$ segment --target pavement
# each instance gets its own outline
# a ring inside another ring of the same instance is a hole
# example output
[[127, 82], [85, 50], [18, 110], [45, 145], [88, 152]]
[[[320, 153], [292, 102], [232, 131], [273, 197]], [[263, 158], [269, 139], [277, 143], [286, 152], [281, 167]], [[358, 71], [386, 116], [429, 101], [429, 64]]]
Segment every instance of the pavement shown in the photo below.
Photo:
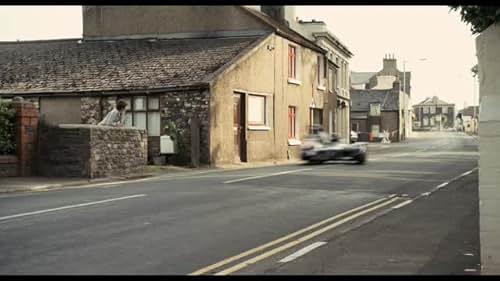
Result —
[[430, 133], [387, 149], [371, 150], [366, 165], [353, 165], [349, 163], [329, 163], [322, 165], [283, 164], [263, 167], [186, 171], [133, 180], [96, 184], [82, 188], [63, 188], [41, 192], [17, 192], [0, 194], [0, 274], [168, 274], [173, 275], [206, 274], [424, 274], [477, 273], [478, 242], [477, 215], [477, 140], [465, 135], [456, 133]]

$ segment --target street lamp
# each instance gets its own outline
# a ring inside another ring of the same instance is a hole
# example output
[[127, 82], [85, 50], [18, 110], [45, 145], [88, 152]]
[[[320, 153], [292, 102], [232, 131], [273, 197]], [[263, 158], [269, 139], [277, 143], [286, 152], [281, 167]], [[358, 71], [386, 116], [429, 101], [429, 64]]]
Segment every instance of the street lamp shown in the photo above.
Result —
[[[403, 92], [406, 93], [406, 71], [405, 67], [407, 60], [404, 60], [403, 58]], [[407, 126], [409, 127], [408, 132], [408, 136], [410, 136], [411, 130], [411, 129], [413, 125], [411, 117], [411, 110], [409, 110], [407, 119], [409, 119], [409, 123], [411, 123]], [[428, 59], [426, 58], [421, 58], [417, 61], [425, 61]], [[410, 100], [407, 102], [409, 103], [412, 101]], [[408, 124], [408, 121], [405, 123]], [[408, 118], [409, 116], [410, 118]], [[411, 105], [410, 106], [411, 108]]]

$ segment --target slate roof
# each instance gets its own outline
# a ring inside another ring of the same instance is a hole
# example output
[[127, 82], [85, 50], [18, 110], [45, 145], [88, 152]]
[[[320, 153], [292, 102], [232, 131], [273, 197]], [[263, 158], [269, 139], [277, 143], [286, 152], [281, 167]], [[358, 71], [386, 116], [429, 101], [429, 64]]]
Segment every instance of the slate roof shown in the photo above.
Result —
[[368, 83], [370, 78], [377, 74], [377, 72], [353, 72], [355, 71], [351, 72], [351, 83], [354, 84], [364, 84]]
[[475, 107], [476, 111], [475, 112], [477, 117], [479, 114], [479, 106], [472, 106], [468, 106], [468, 107], [461, 110], [457, 113], [462, 113], [463, 116], [474, 116], [474, 107]]
[[125, 90], [141, 90], [205, 84], [210, 75], [248, 48], [261, 37], [238, 38], [182, 39], [149, 40], [145, 39], [106, 41], [82, 41], [77, 39], [19, 42], [0, 42], [0, 94], [72, 92]]
[[350, 94], [352, 104], [351, 107], [351, 111], [369, 111], [369, 103], [381, 103], [381, 111], [390, 111], [399, 110], [399, 93], [389, 90], [351, 90], [351, 96]]
[[423, 101], [417, 104], [416, 105], [416, 106], [423, 105], [454, 105], [452, 104], [439, 99], [437, 96], [433, 96], [432, 98], [430, 97], [428, 97]]

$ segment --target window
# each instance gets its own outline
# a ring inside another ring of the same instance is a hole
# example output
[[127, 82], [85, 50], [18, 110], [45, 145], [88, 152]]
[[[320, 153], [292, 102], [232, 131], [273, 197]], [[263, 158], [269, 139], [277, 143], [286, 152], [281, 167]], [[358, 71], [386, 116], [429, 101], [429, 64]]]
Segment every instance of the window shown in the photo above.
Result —
[[131, 98], [117, 98], [127, 102], [125, 125], [127, 127], [134, 127], [147, 130], [149, 136], [160, 136], [160, 122], [159, 101], [159, 97], [136, 96]]
[[335, 68], [331, 67], [330, 66], [328, 73], [328, 78], [329, 90], [332, 94], [333, 93], [336, 85], [335, 86], [336, 82], [335, 84], [336, 71]]
[[370, 114], [368, 115], [373, 116], [380, 116], [380, 104], [378, 103], [376, 104], [370, 104]]
[[433, 126], [435, 125], [435, 119], [436, 118], [432, 117], [430, 119], [430, 125]]
[[429, 114], [429, 107], [423, 107], [423, 113], [427, 114], [428, 112]]
[[355, 132], [358, 132], [359, 130], [359, 126], [358, 122], [354, 122], [353, 121], [351, 130]]
[[295, 46], [289, 45], [288, 54], [288, 77], [294, 79], [296, 79], [296, 66], [297, 66], [296, 62], [297, 52], [296, 53], [297, 48]]
[[288, 109], [288, 138], [291, 139], [296, 139], [296, 107], [293, 106], [289, 106]]
[[435, 114], [435, 108], [436, 110], [435, 106], [431, 106], [429, 110], [430, 112], [430, 114]]
[[326, 78], [325, 65], [325, 61], [323, 56], [317, 56], [317, 76], [318, 86], [320, 87], [324, 87], [324, 79]]
[[372, 136], [377, 137], [379, 135], [380, 129], [379, 125], [373, 125], [372, 124], [371, 129]]
[[266, 105], [265, 96], [249, 95], [248, 96], [248, 124], [251, 125], [265, 126], [266, 124]]
[[446, 107], [442, 107], [442, 112], [443, 114], [447, 114], [448, 112], [448, 107], [444, 106]]
[[318, 129], [323, 127], [323, 111], [322, 109], [310, 108], [310, 129], [311, 133], [315, 133], [313, 132]]

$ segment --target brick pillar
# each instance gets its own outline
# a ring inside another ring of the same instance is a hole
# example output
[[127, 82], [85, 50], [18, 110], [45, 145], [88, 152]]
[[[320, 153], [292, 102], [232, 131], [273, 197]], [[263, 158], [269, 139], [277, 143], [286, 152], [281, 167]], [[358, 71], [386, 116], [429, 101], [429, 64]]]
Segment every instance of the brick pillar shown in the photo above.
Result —
[[31, 176], [34, 174], [35, 166], [35, 151], [37, 137], [39, 117], [39, 113], [34, 103], [24, 101], [21, 99], [15, 99], [13, 103], [16, 113], [15, 129], [16, 135], [16, 147], [18, 159], [17, 172], [19, 176]]

